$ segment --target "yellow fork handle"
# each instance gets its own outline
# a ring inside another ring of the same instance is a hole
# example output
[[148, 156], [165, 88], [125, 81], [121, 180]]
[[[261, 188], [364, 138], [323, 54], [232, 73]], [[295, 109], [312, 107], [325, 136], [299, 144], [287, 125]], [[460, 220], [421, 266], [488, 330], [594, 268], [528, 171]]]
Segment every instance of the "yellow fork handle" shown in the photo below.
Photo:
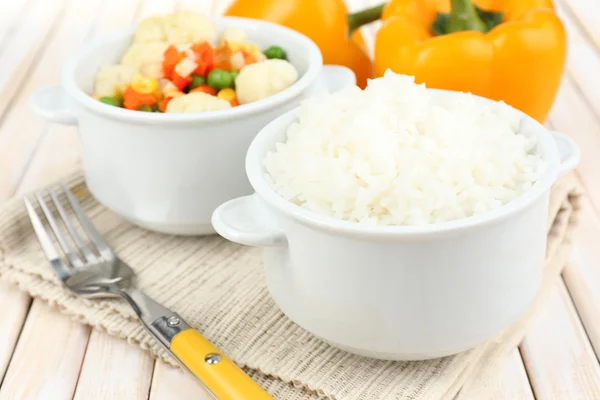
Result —
[[170, 350], [219, 400], [275, 400], [232, 361], [228, 358], [192, 327], [177, 334], [171, 341]]

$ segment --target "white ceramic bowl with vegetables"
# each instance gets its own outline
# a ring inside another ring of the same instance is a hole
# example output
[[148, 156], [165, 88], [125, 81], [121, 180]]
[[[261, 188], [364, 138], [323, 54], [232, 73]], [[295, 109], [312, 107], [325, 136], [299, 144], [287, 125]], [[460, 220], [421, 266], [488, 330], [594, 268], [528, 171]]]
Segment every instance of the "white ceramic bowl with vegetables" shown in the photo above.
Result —
[[270, 121], [299, 104], [301, 100], [321, 91], [335, 91], [355, 84], [355, 76], [347, 67], [323, 66], [319, 49], [310, 39], [290, 29], [262, 21], [229, 17], [210, 19], [200, 14], [183, 12], [146, 19], [136, 27], [90, 43], [72, 56], [63, 69], [62, 84], [41, 89], [32, 97], [32, 106], [37, 113], [54, 122], [79, 126], [84, 174], [89, 189], [100, 202], [127, 220], [146, 228], [172, 234], [209, 234], [214, 232], [210, 220], [213, 209], [226, 200], [251, 193], [251, 188], [244, 171], [244, 156], [255, 134]]
[[228, 201], [214, 212], [213, 223], [218, 233], [231, 241], [264, 248], [264, 262], [270, 294], [285, 314], [302, 327], [338, 347], [365, 356], [398, 360], [428, 359], [457, 353], [490, 339], [519, 318], [529, 306], [540, 289], [546, 245], [550, 188], [555, 181], [577, 165], [580, 151], [572, 140], [557, 132], [549, 132], [532, 118], [503, 104], [475, 96], [427, 89], [413, 84], [407, 77], [389, 75], [371, 82], [363, 93], [357, 87], [323, 98], [315, 98], [267, 125], [256, 137], [247, 153], [246, 170], [256, 194]]

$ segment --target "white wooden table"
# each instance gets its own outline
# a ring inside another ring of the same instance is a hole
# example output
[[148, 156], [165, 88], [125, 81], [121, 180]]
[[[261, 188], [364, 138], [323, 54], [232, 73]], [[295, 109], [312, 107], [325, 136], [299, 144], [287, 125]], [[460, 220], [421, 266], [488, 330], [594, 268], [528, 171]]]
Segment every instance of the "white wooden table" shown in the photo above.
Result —
[[[552, 296], [518, 349], [513, 351], [506, 365], [501, 385], [492, 398], [511, 400], [545, 399], [600, 400], [600, 368], [597, 357], [600, 351], [600, 78], [600, 0], [559, 0], [559, 6], [569, 34], [569, 57], [565, 79], [548, 124], [576, 139], [583, 149], [583, 158], [578, 174], [589, 196], [585, 203], [571, 264], [566, 269]], [[193, 9], [213, 14], [221, 13], [228, 0], [0, 0], [0, 200], [31, 190], [60, 176], [77, 165], [79, 157], [77, 129], [47, 123], [32, 115], [27, 103], [32, 92], [42, 85], [59, 82], [61, 66], [69, 55], [89, 39], [132, 24], [145, 16], [177, 9]], [[0, 400], [59, 399], [193, 399], [200, 400], [208, 398], [198, 386], [183, 373], [160, 362], [153, 361], [149, 355], [125, 342], [76, 323], [48, 306], [11, 287], [0, 283]], [[353, 0], [351, 10], [379, 2], [374, 0]], [[368, 41], [372, 43], [375, 26], [365, 28]]]

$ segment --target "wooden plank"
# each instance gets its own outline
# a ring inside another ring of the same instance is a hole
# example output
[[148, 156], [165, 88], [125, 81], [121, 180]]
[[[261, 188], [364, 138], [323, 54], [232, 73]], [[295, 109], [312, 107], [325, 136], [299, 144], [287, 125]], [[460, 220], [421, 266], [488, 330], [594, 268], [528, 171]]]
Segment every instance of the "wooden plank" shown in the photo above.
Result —
[[556, 286], [545, 305], [539, 312], [533, 325], [521, 344], [521, 352], [536, 399], [540, 400], [589, 399], [600, 399], [600, 367], [567, 291], [561, 279]]
[[581, 91], [597, 115], [600, 115], [600, 81], [596, 78], [597, 74], [600, 69], [600, 53], [583, 33], [577, 23], [569, 12], [563, 7], [559, 7], [559, 12], [567, 31], [568, 45], [567, 70], [573, 81]]
[[574, 246], [570, 264], [563, 273], [563, 277], [590, 340], [598, 357], [600, 358], [600, 290], [600, 248], [597, 243], [600, 236], [600, 219], [593, 209], [588, 199], [583, 199], [583, 206], [578, 229], [574, 238]]
[[[95, 331], [91, 336], [75, 396], [76, 399], [107, 398], [147, 399], [152, 375], [153, 361], [149, 355], [138, 348], [129, 345], [123, 341]], [[41, 141], [21, 185], [22, 190], [42, 186], [56, 179], [74, 167], [79, 162], [79, 148], [76, 128], [51, 124], [47, 124], [46, 132]], [[119, 20], [111, 19], [118, 1], [110, 0], [104, 7], [93, 35], [100, 34], [108, 30], [130, 25], [136, 12], [136, 3], [129, 3], [127, 7], [120, 7]], [[114, 21], [120, 21], [120, 26]], [[106, 20], [109, 24], [103, 25]]]
[[[12, 196], [27, 166], [45, 126], [45, 122], [40, 118], [35, 117], [29, 107], [30, 95], [42, 85], [60, 82], [60, 76], [62, 65], [75, 49], [79, 47], [90, 30], [98, 12], [101, 0], [89, 0], [84, 2], [78, 1], [71, 3], [52, 41], [34, 71], [19, 91], [19, 95], [14, 106], [7, 115], [3, 117], [0, 134], [0, 199]], [[8, 65], [6, 60], [0, 60], [0, 65]]]
[[26, 8], [26, 12], [16, 25], [16, 29], [0, 55], [0, 65], [2, 65], [2, 74], [0, 74], [0, 117], [4, 114], [18, 92], [18, 89], [25, 78], [29, 78], [30, 67], [35, 64], [37, 55], [44, 52], [47, 39], [52, 36], [52, 30], [59, 22], [59, 14], [64, 5], [64, 0], [53, 1], [41, 0], [32, 0], [35, 2]]
[[555, 129], [572, 137], [580, 146], [582, 153], [582, 157], [578, 172], [584, 185], [591, 197], [592, 202], [598, 211], [600, 209], [600, 180], [597, 179], [597, 175], [600, 170], [600, 160], [597, 156], [600, 152], [600, 122], [579, 91], [574, 85], [570, 77], [565, 77], [554, 105], [549, 117], [550, 122]]
[[138, 19], [141, 19], [159, 14], [163, 14], [170, 13], [174, 11], [176, 7], [176, 0], [144, 0], [143, 7], [138, 15]]
[[155, 366], [152, 386], [149, 400], [169, 400], [173, 399], [184, 400], [207, 400], [212, 399], [192, 378], [180, 369], [168, 365], [161, 361], [157, 361]]
[[10, 286], [6, 283], [0, 283], [0, 303], [2, 307], [0, 314], [2, 321], [0, 325], [0, 383], [3, 378], [14, 351], [19, 336], [31, 304], [31, 299], [24, 293], [19, 291], [16, 287]]
[[228, 6], [233, 0], [210, 0], [209, 3], [211, 3], [210, 10], [210, 15], [222, 15]]
[[31, 4], [31, 0], [18, 0], [14, 1], [6, 1], [0, 2], [0, 55], [6, 46], [7, 41], [12, 30], [14, 30], [27, 6]]
[[154, 361], [148, 353], [142, 351], [139, 347], [128, 344], [125, 340], [119, 339], [94, 329], [91, 334], [75, 395], [74, 400], [107, 399], [147, 400], [150, 386]]
[[518, 348], [515, 348], [510, 354], [504, 368], [500, 384], [491, 398], [491, 400], [534, 400], [534, 398], [527, 374]]
[[140, 2], [139, 0], [129, 0], [125, 1], [121, 0], [103, 0], [102, 14], [99, 16], [91, 33], [91, 37], [101, 37], [112, 33], [116, 30], [125, 28], [131, 26], [140, 11], [140, 7], [145, 1]]
[[176, 4], [176, 11], [183, 11], [187, 10], [195, 12], [199, 12], [207, 15], [211, 15], [214, 4], [218, 3], [218, 0], [216, 1], [206, 0], [208, 1], [186, 0], [178, 0]]
[[0, 400], [44, 399], [61, 400], [71, 400], [75, 389], [89, 334], [89, 328], [71, 320], [42, 302], [34, 301], [20, 337], [12, 360], [8, 368], [4, 382], [0, 390]]
[[600, 26], [597, 21], [600, 21], [600, 3], [596, 0], [571, 0], [569, 1], [561, 0], [558, 4], [563, 14], [567, 12], [573, 16], [573, 20], [576, 21], [578, 26], [583, 30], [599, 50], [600, 48]]

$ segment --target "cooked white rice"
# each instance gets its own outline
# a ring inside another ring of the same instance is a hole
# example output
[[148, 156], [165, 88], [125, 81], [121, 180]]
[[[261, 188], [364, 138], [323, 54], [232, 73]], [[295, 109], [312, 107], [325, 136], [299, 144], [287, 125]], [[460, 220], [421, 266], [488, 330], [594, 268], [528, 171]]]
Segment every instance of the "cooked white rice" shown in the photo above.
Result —
[[535, 153], [536, 139], [534, 135], [527, 137], [520, 132], [521, 118], [515, 110], [500, 101], [491, 107], [477, 102], [471, 94], [457, 93], [449, 97], [434, 96], [422, 85], [415, 84], [412, 77], [394, 74], [388, 71], [384, 77], [370, 81], [368, 87], [362, 91], [356, 87], [334, 94], [327, 94], [307, 100], [300, 108], [297, 121], [287, 129], [287, 142], [277, 144], [275, 151], [269, 152], [264, 159], [267, 180], [282, 197], [313, 212], [343, 220], [376, 225], [413, 225], [437, 223], [469, 217], [502, 206], [528, 190], [546, 168], [545, 162]]

